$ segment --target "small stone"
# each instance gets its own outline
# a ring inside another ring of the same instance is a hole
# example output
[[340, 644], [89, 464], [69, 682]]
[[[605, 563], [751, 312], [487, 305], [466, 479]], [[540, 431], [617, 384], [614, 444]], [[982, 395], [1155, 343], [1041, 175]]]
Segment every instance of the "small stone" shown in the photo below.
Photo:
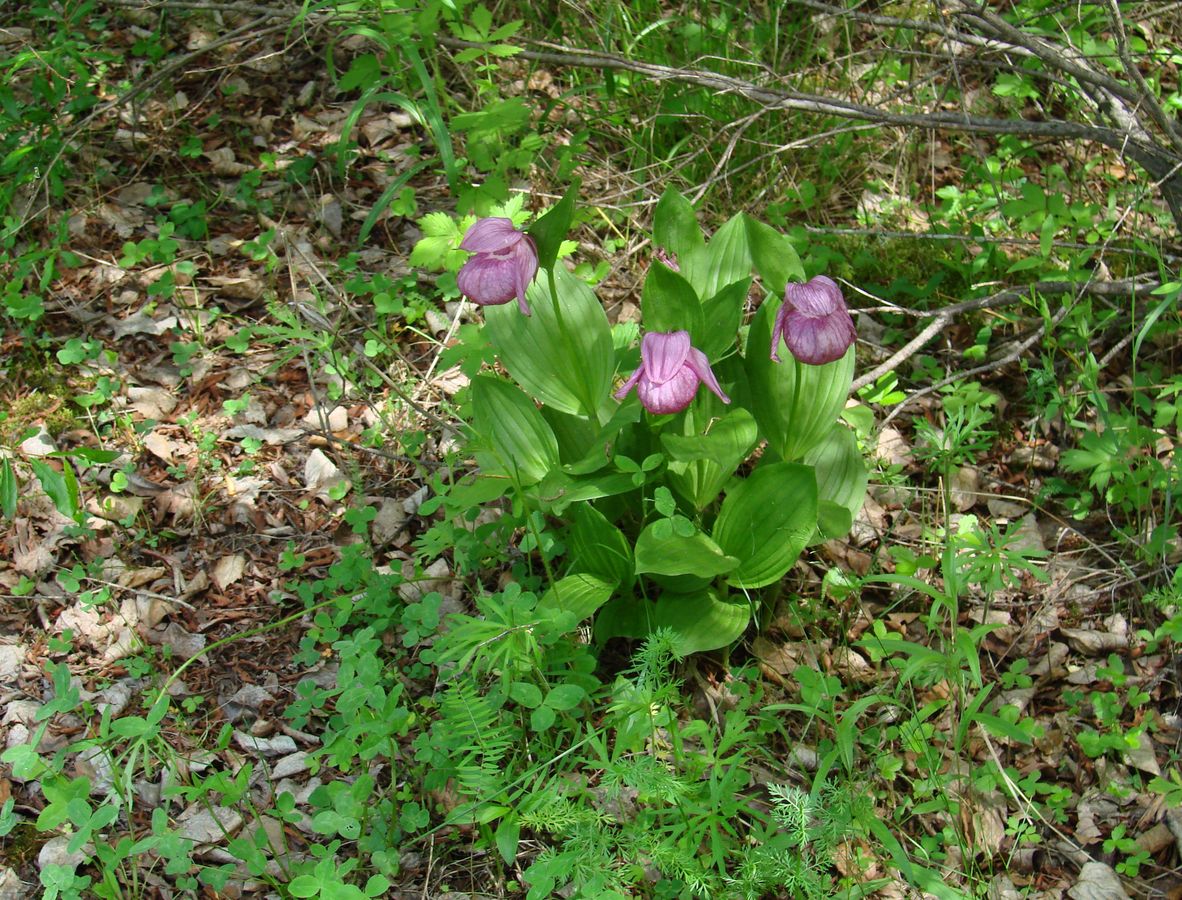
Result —
[[408, 515], [402, 504], [391, 498], [382, 498], [377, 514], [371, 525], [372, 539], [375, 546], [380, 548], [392, 542], [402, 529], [408, 519]]
[[234, 731], [234, 742], [245, 751], [264, 756], [279, 756], [292, 753], [297, 749], [294, 739], [286, 735], [281, 735], [271, 738], [261, 738], [239, 731]]
[[996, 518], [1015, 519], [1022, 517], [1027, 512], [1027, 505], [992, 496], [987, 498], [986, 505], [990, 515]]
[[0, 900], [23, 900], [31, 895], [32, 891], [31, 886], [26, 887], [13, 869], [4, 866], [0, 871]]
[[962, 466], [953, 474], [950, 492], [950, 498], [954, 507], [960, 512], [966, 512], [976, 504], [980, 490], [980, 476], [976, 467]]
[[0, 645], [0, 682], [12, 682], [19, 676], [27, 651], [25, 645], [19, 644], [10, 644]]
[[39, 458], [47, 456], [57, 450], [56, 446], [45, 427], [41, 426], [36, 433], [21, 442], [20, 449], [23, 454], [28, 457]]
[[244, 685], [231, 696], [222, 701], [221, 707], [223, 713], [230, 722], [237, 722], [249, 712], [256, 714], [264, 703], [273, 702], [275, 697], [263, 687], [256, 685]]
[[403, 501], [403, 508], [408, 516], [417, 514], [419, 508], [426, 499], [429, 487], [424, 485]]
[[1033, 513], [1023, 516], [1010, 544], [1009, 548], [1016, 551], [1023, 550], [1038, 553], [1044, 553], [1046, 549], [1043, 541], [1039, 524]]
[[182, 813], [177, 823], [179, 836], [190, 839], [199, 844], [221, 842], [227, 834], [233, 834], [243, 823], [243, 816], [237, 810], [215, 806], [207, 809], [202, 803], [195, 803]]
[[309, 754], [305, 751], [297, 751], [277, 761], [271, 772], [271, 778], [276, 779], [287, 778], [307, 771], [309, 767]]
[[67, 849], [72, 838], [71, 836], [61, 835], [52, 838], [43, 845], [38, 854], [38, 867], [42, 870], [51, 865], [67, 866], [72, 869], [86, 861], [90, 854], [85, 846], [71, 853]]

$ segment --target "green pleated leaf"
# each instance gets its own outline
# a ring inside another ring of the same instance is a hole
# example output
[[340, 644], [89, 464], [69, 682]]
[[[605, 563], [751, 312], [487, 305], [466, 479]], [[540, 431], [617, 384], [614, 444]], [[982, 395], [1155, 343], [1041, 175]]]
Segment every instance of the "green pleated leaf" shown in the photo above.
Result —
[[605, 312], [588, 285], [570, 273], [561, 264], [553, 268], [562, 325], [550, 294], [548, 277], [542, 273], [529, 288], [526, 295], [533, 313], [528, 317], [522, 316], [514, 303], [485, 308], [485, 331], [502, 364], [525, 391], [544, 404], [562, 412], [593, 417], [609, 393], [614, 372], [614, 356], [610, 326]]
[[805, 282], [805, 274], [797, 253], [789, 240], [773, 228], [749, 216], [745, 216], [746, 233], [753, 266], [760, 275], [763, 286], [771, 295], [782, 298], [788, 282]]
[[571, 511], [571, 524], [567, 539], [570, 560], [577, 571], [586, 573], [615, 584], [630, 584], [633, 577], [633, 560], [631, 548], [622, 531], [607, 520], [599, 511], [589, 504], [576, 504]]
[[[855, 360], [853, 347], [841, 359], [823, 366], [798, 365], [781, 341], [780, 350], [781, 363], [770, 360], [770, 343], [775, 314], [782, 301], [770, 297], [758, 310], [750, 330], [745, 363], [748, 376], [752, 410], [764, 437], [781, 458], [789, 461], [798, 460], [824, 440], [846, 403], [852, 382]], [[801, 376], [800, 388], [795, 387], [798, 370]]]
[[553, 431], [558, 442], [560, 458], [564, 466], [583, 459], [590, 453], [600, 429], [597, 423], [585, 416], [569, 414], [545, 405], [540, 411]]
[[514, 385], [493, 377], [479, 376], [471, 384], [474, 425], [485, 452], [477, 451], [478, 461], [485, 470], [499, 472], [515, 477], [523, 485], [533, 485], [559, 466], [558, 445], [553, 432], [533, 402]]
[[713, 537], [723, 552], [742, 560], [727, 582], [735, 587], [756, 588], [770, 584], [782, 577], [795, 562], [816, 527], [817, 519], [817, 483], [811, 467], [793, 463], [776, 463], [758, 468], [729, 492], [723, 502], [713, 529]]
[[806, 454], [804, 462], [813, 467], [818, 487], [819, 509], [819, 538], [823, 540], [842, 536], [848, 532], [865, 499], [868, 476], [854, 433], [839, 423], [833, 425], [823, 441]]
[[54, 504], [55, 508], [63, 515], [70, 518], [77, 518], [80, 512], [78, 487], [74, 473], [68, 462], [63, 462], [63, 472], [58, 472], [42, 460], [30, 459], [29, 464], [42, 488]]
[[625, 493], [635, 489], [635, 483], [630, 473], [600, 471], [580, 476], [572, 476], [559, 469], [552, 469], [531, 492], [531, 496], [537, 501], [544, 512], [562, 516], [570, 505]]
[[575, 180], [561, 200], [544, 215], [527, 228], [527, 232], [534, 241], [537, 249], [540, 268], [544, 270], [552, 268], [556, 263], [561, 244], [568, 234], [574, 213], [579, 186], [579, 181]]
[[673, 576], [686, 575], [709, 579], [734, 570], [739, 563], [739, 559], [728, 555], [708, 536], [698, 531], [685, 537], [672, 530], [667, 521], [659, 521], [646, 526], [637, 539], [634, 554], [634, 573]]
[[[711, 422], [705, 434], [678, 435], [662, 433], [661, 442], [669, 458], [668, 471], [670, 480], [677, 491], [700, 511], [710, 504], [754, 447], [758, 439], [758, 427], [750, 413], [740, 407], [734, 409], [722, 418]], [[692, 417], [687, 414], [686, 423], [692, 426]]]
[[676, 435], [662, 432], [661, 441], [670, 459], [678, 461], [711, 460], [723, 466], [737, 467], [753, 448], [758, 438], [758, 429], [755, 421], [749, 412], [742, 408], [735, 408], [720, 419], [708, 423], [708, 430], [703, 434]]
[[575, 621], [582, 621], [590, 616], [609, 600], [615, 588], [615, 583], [601, 579], [589, 574], [574, 574], [558, 580], [539, 600], [536, 608], [538, 612], [546, 614], [553, 612], [571, 614]]
[[18, 503], [18, 488], [16, 475], [8, 458], [1, 458], [0, 463], [0, 515], [9, 520], [14, 518]]
[[595, 632], [597, 640], [604, 641], [612, 637], [643, 638], [659, 628], [672, 628], [678, 636], [678, 649], [684, 654], [708, 651], [728, 646], [741, 636], [750, 622], [750, 609], [747, 601], [727, 599], [713, 589], [686, 594], [664, 592], [654, 603], [629, 597], [615, 599], [603, 607], [596, 619]]
[[703, 351], [712, 362], [730, 354], [735, 348], [737, 334], [742, 318], [751, 282], [748, 276], [724, 287], [702, 303], [701, 312], [702, 324], [698, 332], [691, 331], [694, 345]]
[[664, 192], [654, 212], [653, 233], [654, 246], [675, 255], [680, 262], [683, 258], [700, 253], [704, 248], [704, 241], [693, 207], [686, 198], [671, 187]]
[[746, 228], [743, 214], [736, 214], [719, 229], [708, 243], [703, 266], [690, 272], [687, 276], [700, 297], [712, 298], [724, 287], [748, 277], [751, 271], [751, 261], [748, 245]]
[[654, 261], [649, 268], [642, 291], [641, 309], [645, 330], [649, 332], [670, 332], [685, 329], [693, 338], [702, 334], [704, 323], [702, 306], [696, 293], [688, 281], [662, 264]]

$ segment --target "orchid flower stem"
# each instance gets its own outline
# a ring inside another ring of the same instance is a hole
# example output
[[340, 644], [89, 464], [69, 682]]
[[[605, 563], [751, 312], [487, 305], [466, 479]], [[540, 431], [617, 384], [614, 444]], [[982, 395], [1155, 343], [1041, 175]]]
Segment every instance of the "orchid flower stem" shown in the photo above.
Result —
[[803, 377], [803, 366], [799, 359], [793, 356], [794, 372], [793, 396], [790, 415], [795, 419], [798, 412], [798, 405]]

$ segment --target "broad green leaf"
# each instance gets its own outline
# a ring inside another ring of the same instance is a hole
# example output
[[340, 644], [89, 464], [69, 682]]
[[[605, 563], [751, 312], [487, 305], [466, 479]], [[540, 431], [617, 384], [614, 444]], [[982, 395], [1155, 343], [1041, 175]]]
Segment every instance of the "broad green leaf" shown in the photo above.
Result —
[[614, 600], [603, 608], [596, 621], [595, 631], [597, 640], [604, 641], [612, 637], [642, 638], [662, 627], [672, 628], [678, 635], [678, 649], [684, 654], [713, 650], [730, 645], [742, 635], [750, 621], [750, 608], [746, 600], [729, 600], [712, 589], [688, 594], [665, 592], [654, 602], [627, 597]]
[[696, 293], [688, 281], [659, 262], [654, 261], [649, 268], [642, 291], [641, 309], [645, 330], [651, 332], [670, 332], [681, 330], [689, 332], [692, 338], [700, 336], [704, 325], [702, 306]]
[[569, 554], [572, 564], [577, 571], [587, 573], [613, 583], [627, 585], [631, 580], [633, 573], [633, 561], [631, 549], [622, 531], [607, 520], [599, 511], [589, 504], [576, 504], [571, 511], [571, 525], [567, 539]]
[[[79, 511], [76, 480], [68, 462], [63, 462], [63, 472], [58, 472], [42, 460], [30, 459], [29, 464], [41, 486], [61, 514], [70, 518], [75, 518]], [[64, 472], [69, 472], [68, 477]]]
[[805, 455], [804, 462], [814, 468], [820, 504], [819, 513], [819, 533], [821, 539], [839, 537], [847, 533], [864, 502], [868, 478], [854, 432], [838, 423], [833, 425], [825, 439]]
[[4, 457], [0, 462], [0, 514], [6, 519], [14, 519], [18, 502], [18, 488], [16, 476], [9, 459]]
[[551, 407], [543, 406], [541, 412], [553, 431], [558, 442], [561, 460], [565, 464], [572, 464], [585, 458], [591, 452], [600, 429], [598, 423], [584, 416], [562, 412]]
[[1031, 736], [1025, 731], [1019, 727], [998, 716], [986, 713], [978, 712], [973, 715], [973, 719], [996, 737], [1009, 739], [1018, 743], [1028, 745], [1032, 743]]
[[739, 559], [724, 553], [710, 537], [700, 532], [687, 536], [679, 535], [662, 520], [647, 526], [640, 534], [636, 541], [634, 570], [636, 574], [675, 575], [689, 575], [708, 579], [734, 570], [739, 563]]
[[673, 188], [669, 186], [663, 194], [654, 211], [653, 232], [653, 245], [674, 255], [680, 262], [687, 258], [701, 253], [704, 249], [704, 241], [692, 204]]
[[610, 327], [604, 310], [587, 284], [568, 272], [562, 264], [553, 268], [559, 313], [550, 294], [548, 278], [543, 274], [533, 282], [526, 293], [533, 315], [524, 318], [514, 303], [487, 308], [485, 330], [502, 364], [525, 391], [543, 403], [565, 413], [594, 416], [609, 394], [614, 371], [614, 356]]
[[512, 866], [516, 859], [520, 833], [520, 822], [516, 812], [511, 812], [500, 822], [495, 832], [494, 839], [498, 852], [506, 864]]
[[546, 512], [562, 515], [570, 505], [625, 493], [635, 489], [635, 484], [631, 475], [619, 472], [601, 471], [581, 476], [571, 476], [559, 469], [553, 469], [531, 493]]
[[122, 454], [117, 451], [86, 447], [77, 447], [67, 451], [56, 451], [49, 454], [51, 457], [83, 459], [90, 463], [103, 464], [109, 464], [118, 459]]
[[811, 467], [792, 463], [776, 463], [759, 467], [727, 494], [713, 529], [713, 536], [722, 551], [741, 560], [741, 564], [731, 573], [728, 583], [736, 587], [755, 588], [770, 584], [782, 577], [795, 562], [815, 528], [817, 521], [817, 484]]
[[349, 69], [338, 82], [337, 87], [341, 92], [345, 92], [360, 89], [364, 90], [379, 84], [382, 79], [381, 67], [376, 55], [369, 53], [358, 56], [354, 59]]
[[788, 282], [804, 282], [805, 274], [797, 253], [789, 240], [773, 228], [749, 216], [745, 216], [745, 221], [748, 243], [753, 266], [759, 274], [765, 290], [773, 296], [782, 298]]
[[687, 276], [700, 297], [712, 298], [724, 287], [748, 277], [751, 271], [751, 263], [743, 214], [736, 214], [719, 229], [708, 243], [703, 264]]
[[852, 527], [854, 521], [848, 509], [841, 505], [829, 500], [821, 499], [818, 503], [818, 514], [817, 529], [809, 542], [810, 546], [834, 538], [838, 538], [848, 533]]
[[530, 709], [535, 709], [543, 704], [543, 695], [540, 689], [532, 683], [519, 681], [510, 685], [509, 695], [512, 700], [520, 705]]
[[704, 352], [712, 363], [735, 351], [736, 337], [742, 318], [751, 282], [749, 277], [727, 285], [701, 304], [702, 323], [698, 330], [689, 329], [694, 339], [693, 345]]
[[556, 685], [547, 695], [544, 702], [546, 706], [557, 711], [566, 711], [574, 708], [586, 698], [586, 691], [579, 685], [567, 683]]
[[[674, 487], [700, 511], [711, 503], [754, 447], [758, 439], [758, 427], [749, 412], [739, 406], [720, 419], [711, 421], [705, 434], [676, 435], [662, 432], [661, 442], [670, 460], [668, 467], [670, 480]], [[686, 424], [692, 428], [693, 416], [686, 415]]]
[[527, 232], [534, 241], [538, 252], [539, 265], [542, 270], [550, 269], [556, 264], [560, 248], [569, 231], [573, 217], [579, 188], [579, 182], [577, 178], [568, 189], [563, 198], [544, 215], [528, 227]]
[[553, 432], [531, 400], [512, 384], [490, 376], [480, 376], [472, 380], [472, 400], [475, 428], [489, 453], [477, 453], [478, 462], [488, 471], [499, 471], [514, 477], [523, 485], [535, 484], [559, 466], [558, 447]]
[[796, 362], [781, 341], [779, 364], [770, 359], [770, 344], [775, 315], [782, 301], [770, 297], [760, 308], [751, 326], [745, 362], [751, 395], [752, 410], [766, 440], [781, 458], [788, 461], [798, 460], [821, 442], [831, 430], [848, 397], [853, 376], [855, 356], [852, 346], [842, 359], [822, 366], [814, 366]]
[[556, 718], [554, 710], [547, 706], [543, 705], [534, 710], [531, 714], [530, 719], [530, 726], [533, 731], [540, 732], [546, 731], [553, 725]]
[[599, 431], [591, 442], [584, 456], [575, 462], [564, 466], [564, 471], [572, 475], [585, 474], [598, 471], [611, 462], [615, 454], [615, 446], [620, 432], [641, 419], [643, 408], [638, 401], [619, 403], [609, 396], [605, 402], [608, 411], [600, 413], [600, 420], [607, 416], [607, 422]]
[[615, 582], [609, 582], [590, 574], [573, 574], [560, 579], [552, 585], [540, 599], [536, 608], [540, 613], [559, 612], [572, 614], [576, 622], [588, 618], [610, 598], [615, 586]]

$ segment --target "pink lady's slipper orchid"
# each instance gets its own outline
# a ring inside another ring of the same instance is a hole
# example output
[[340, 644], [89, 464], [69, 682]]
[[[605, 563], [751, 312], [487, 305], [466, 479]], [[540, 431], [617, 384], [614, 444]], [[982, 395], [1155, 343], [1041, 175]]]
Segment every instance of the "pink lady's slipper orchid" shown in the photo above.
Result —
[[825, 276], [818, 276], [805, 283], [790, 283], [786, 286], [784, 302], [778, 311], [772, 334], [771, 359], [779, 363], [778, 346], [782, 336], [794, 358], [803, 363], [819, 366], [841, 358], [856, 339], [855, 327], [838, 286], [833, 280]]
[[676, 255], [667, 251], [662, 248], [657, 248], [654, 254], [654, 258], [675, 273], [680, 273], [680, 267]]
[[723, 393], [704, 353], [692, 347], [688, 331], [681, 330], [669, 333], [652, 332], [644, 336], [641, 347], [641, 364], [614, 396], [622, 400], [635, 385], [643, 407], [653, 414], [671, 414], [685, 409], [693, 399], [699, 385], [703, 383], [727, 404], [731, 400]]
[[514, 228], [510, 219], [499, 217], [482, 218], [469, 228], [460, 245], [460, 249], [472, 252], [473, 256], [467, 260], [457, 274], [457, 284], [462, 294], [478, 305], [503, 305], [516, 297], [522, 314], [529, 316], [530, 312], [526, 299], [526, 289], [537, 273], [539, 263], [535, 244], [530, 237]]

